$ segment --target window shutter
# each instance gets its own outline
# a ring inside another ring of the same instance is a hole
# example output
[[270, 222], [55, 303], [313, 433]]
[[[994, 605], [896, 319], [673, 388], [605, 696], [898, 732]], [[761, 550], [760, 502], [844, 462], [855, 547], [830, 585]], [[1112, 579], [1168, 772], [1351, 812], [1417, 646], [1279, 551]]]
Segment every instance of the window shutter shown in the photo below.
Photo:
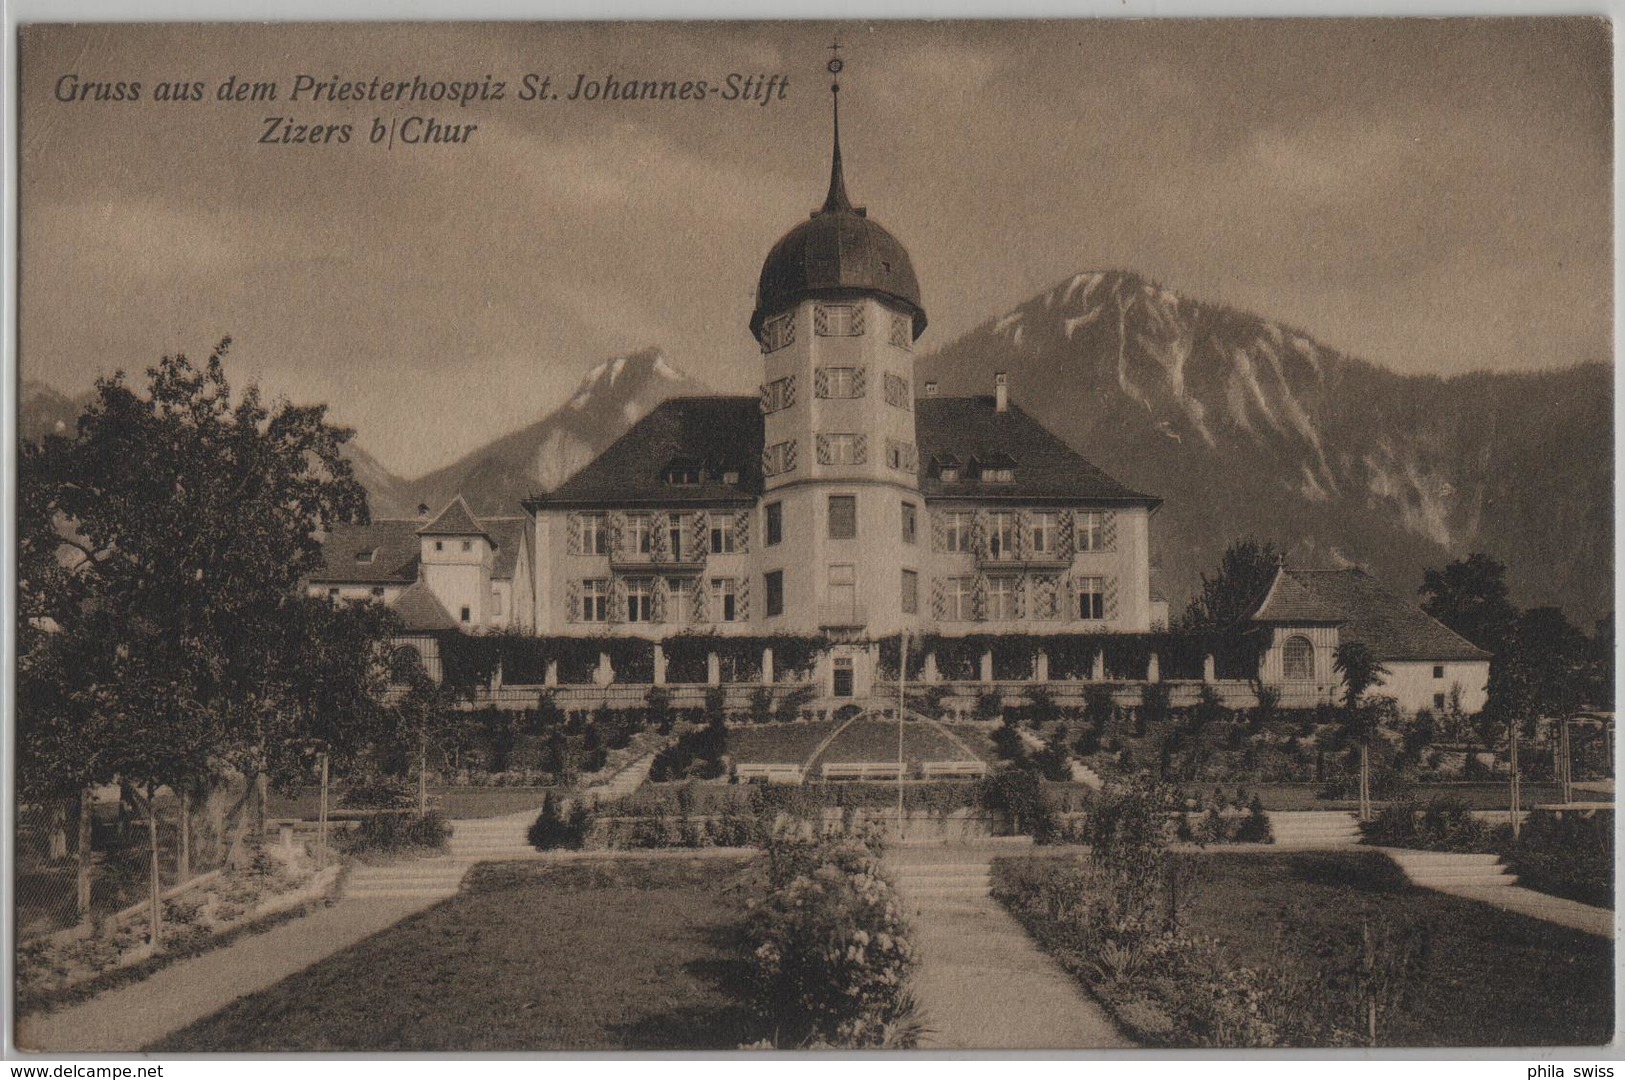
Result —
[[[942, 552], [946, 550], [946, 538], [948, 529], [946, 513], [940, 511], [932, 511], [930, 515], [931, 521], [932, 550], [936, 552]], [[940, 588], [940, 579], [936, 584]]]
[[1056, 611], [1056, 594], [1057, 578], [1052, 575], [1037, 575], [1032, 579], [1033, 607], [1032, 618], [1041, 620], [1054, 619]]
[[704, 578], [695, 581], [692, 591], [692, 604], [693, 620], [696, 624], [709, 622], [708, 599], [709, 594]]
[[[829, 398], [829, 381], [827, 373], [823, 367], [815, 368], [814, 379], [815, 398], [824, 399]], [[823, 307], [818, 308], [820, 325], [823, 323]], [[824, 330], [820, 328], [819, 333], [823, 334]]]
[[566, 590], [566, 621], [570, 623], [578, 622], [581, 618], [582, 588], [580, 581], [572, 580], [567, 583]]
[[698, 555], [706, 553], [708, 548], [709, 530], [708, 513], [701, 511], [692, 515], [690, 527], [691, 533], [691, 550]]
[[933, 577], [931, 583], [931, 595], [930, 599], [933, 618], [938, 621], [943, 621], [946, 617], [946, 606], [945, 583], [941, 577]]
[[610, 515], [608, 519], [608, 526], [610, 534], [609, 550], [612, 557], [619, 558], [625, 554], [624, 549], [626, 520], [624, 514], [618, 512]]
[[751, 510], [740, 510], [735, 513], [733, 525], [736, 553], [749, 553]]
[[[866, 368], [859, 367], [854, 370], [852, 377], [852, 397], [857, 398], [862, 398], [866, 396]], [[861, 324], [861, 308], [858, 308], [858, 315], [854, 320], [856, 325]], [[861, 327], [856, 332], [861, 334]]]
[[[821, 303], [814, 307], [814, 322], [815, 336], [827, 336], [829, 332], [829, 322], [827, 309]], [[818, 392], [819, 397], [827, 396], [822, 392]]]
[[827, 465], [832, 463], [833, 457], [828, 435], [820, 433], [815, 436], [816, 454], [818, 464]]
[[621, 623], [626, 621], [628, 609], [628, 591], [624, 579], [617, 577], [612, 580], [610, 589], [608, 621], [612, 623]]
[[650, 527], [653, 531], [650, 546], [650, 556], [652, 562], [658, 563], [667, 561], [669, 554], [669, 539], [668, 535], [669, 521], [668, 514], [661, 512], [657, 512], [651, 516]]
[[749, 619], [750, 597], [750, 576], [745, 576], [735, 580], [736, 612], [736, 621], [745, 621]]
[[854, 463], [860, 465], [865, 464], [867, 460], [867, 435], [863, 433], [857, 433], [854, 437], [853, 441], [854, 455]]
[[1117, 536], [1117, 515], [1115, 511], [1107, 510], [1103, 516], [1101, 535], [1101, 543], [1103, 551], [1115, 551]]
[[781, 380], [784, 384], [780, 407], [786, 409], [794, 406], [796, 397], [796, 376], [792, 374]]
[[576, 512], [571, 512], [566, 515], [567, 527], [567, 554], [573, 556], [582, 554], [581, 539], [582, 515]]
[[1031, 524], [1029, 512], [1020, 509], [1014, 516], [1014, 525], [1013, 546], [1014, 556], [1017, 561], [1023, 560], [1030, 545], [1030, 538], [1027, 534]]
[[860, 336], [865, 333], [866, 307], [862, 304], [854, 304], [851, 311], [851, 335]]
[[988, 580], [986, 575], [979, 574], [974, 578], [973, 597], [973, 618], [977, 621], [986, 621], [988, 614]]
[[989, 556], [989, 522], [988, 513], [984, 510], [976, 510], [972, 516], [971, 529], [971, 549], [979, 560], [986, 560]]
[[1027, 616], [1026, 602], [1027, 584], [1025, 577], [1019, 577], [1014, 580], [1013, 604], [1014, 618], [1024, 620]]
[[1104, 616], [1106, 620], [1115, 620], [1118, 616], [1118, 596], [1117, 577], [1109, 576], [1104, 579], [1103, 585], [1104, 599], [1103, 603], [1104, 609]]
[[1056, 543], [1058, 556], [1065, 561], [1070, 562], [1075, 554], [1075, 513], [1069, 511], [1058, 514], [1057, 535]]

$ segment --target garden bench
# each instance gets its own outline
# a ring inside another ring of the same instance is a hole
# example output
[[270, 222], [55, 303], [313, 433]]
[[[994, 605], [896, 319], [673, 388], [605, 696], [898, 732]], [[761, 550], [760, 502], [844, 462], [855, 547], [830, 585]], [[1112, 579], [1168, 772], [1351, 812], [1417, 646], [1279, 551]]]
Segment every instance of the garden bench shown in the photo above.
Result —
[[899, 778], [904, 768], [897, 762], [886, 763], [874, 762], [825, 762], [822, 767], [822, 775], [825, 780], [895, 780]]
[[988, 769], [986, 763], [979, 760], [958, 760], [954, 761], [929, 761], [922, 763], [922, 775], [927, 779], [959, 779], [963, 778], [978, 779], [986, 777]]
[[773, 783], [800, 784], [804, 778], [802, 767], [796, 764], [745, 763], [736, 765], [734, 774], [739, 781], [746, 781], [760, 779]]

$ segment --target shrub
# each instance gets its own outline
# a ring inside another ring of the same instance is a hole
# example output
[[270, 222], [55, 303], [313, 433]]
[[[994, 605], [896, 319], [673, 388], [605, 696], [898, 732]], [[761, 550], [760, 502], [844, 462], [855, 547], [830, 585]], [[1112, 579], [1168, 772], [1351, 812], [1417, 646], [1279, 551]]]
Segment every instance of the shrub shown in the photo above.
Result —
[[995, 750], [1001, 759], [1009, 761], [1018, 761], [1026, 755], [1025, 744], [1021, 738], [1018, 728], [1008, 721], [996, 727], [991, 737]]
[[1414, 801], [1404, 798], [1392, 802], [1369, 821], [1360, 826], [1365, 842], [1377, 845], [1412, 848], [1421, 850], [1467, 852], [1488, 850], [1490, 833], [1473, 815], [1467, 804], [1452, 796], [1444, 795], [1433, 798], [1419, 812]]
[[1054, 824], [1037, 775], [1032, 769], [1015, 767], [1002, 769], [981, 782], [980, 800], [985, 809], [1007, 815], [1014, 832], [1033, 836], [1041, 842], [1050, 838]]
[[376, 814], [363, 819], [358, 828], [349, 834], [342, 844], [343, 850], [352, 855], [375, 854], [402, 854], [415, 851], [424, 853], [444, 851], [452, 830], [438, 812], [432, 810], [423, 815], [394, 813]]
[[1000, 719], [1003, 713], [1002, 695], [996, 691], [988, 691], [981, 694], [977, 700], [973, 715], [976, 720], [983, 722], [990, 722]]
[[1034, 763], [1045, 780], [1063, 782], [1071, 779], [1071, 758], [1068, 746], [1068, 731], [1064, 725], [1059, 725], [1052, 731], [1043, 749], [1034, 756]]
[[647, 721], [658, 734], [665, 735], [670, 733], [673, 721], [670, 692], [664, 687], [652, 686], [645, 696]]
[[1509, 826], [1498, 831], [1497, 844], [1520, 883], [1547, 893], [1598, 906], [1612, 907], [1614, 903], [1614, 841], [1611, 817], [1600, 814], [1590, 819], [1536, 812], [1523, 824], [1518, 841], [1511, 841]]
[[780, 1047], [911, 1047], [919, 1032], [906, 982], [913, 955], [901, 907], [872, 850], [859, 843], [778, 841], [767, 844], [765, 866], [747, 922], [749, 938], [756, 943], [749, 962], [753, 1007]]
[[752, 691], [749, 701], [749, 715], [753, 723], [760, 724], [766, 724], [774, 721], [774, 693], [771, 687], [762, 686]]
[[348, 784], [335, 801], [339, 807], [350, 809], [411, 809], [417, 806], [417, 793], [414, 785], [404, 778], [379, 775], [360, 777]]
[[586, 808], [580, 801], [573, 805], [568, 820], [561, 809], [560, 802], [554, 793], [550, 791], [545, 795], [542, 809], [527, 833], [528, 842], [539, 850], [562, 848], [579, 849], [583, 846], [586, 830], [591, 818]]
[[1084, 694], [1084, 705], [1085, 715], [1098, 735], [1106, 732], [1114, 716], [1116, 710], [1114, 693], [1112, 687], [1101, 683], [1093, 683], [1086, 687]]

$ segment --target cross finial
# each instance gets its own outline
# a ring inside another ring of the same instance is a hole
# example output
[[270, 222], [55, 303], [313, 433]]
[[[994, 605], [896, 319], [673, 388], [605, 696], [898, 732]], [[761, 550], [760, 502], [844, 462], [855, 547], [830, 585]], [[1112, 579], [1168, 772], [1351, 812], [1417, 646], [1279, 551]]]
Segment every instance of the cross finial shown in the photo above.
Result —
[[850, 211], [852, 207], [844, 187], [839, 136], [839, 86], [838, 77], [844, 66], [837, 54], [842, 47], [836, 39], [829, 47], [833, 56], [826, 66], [832, 77], [833, 149], [829, 192], [821, 212]]

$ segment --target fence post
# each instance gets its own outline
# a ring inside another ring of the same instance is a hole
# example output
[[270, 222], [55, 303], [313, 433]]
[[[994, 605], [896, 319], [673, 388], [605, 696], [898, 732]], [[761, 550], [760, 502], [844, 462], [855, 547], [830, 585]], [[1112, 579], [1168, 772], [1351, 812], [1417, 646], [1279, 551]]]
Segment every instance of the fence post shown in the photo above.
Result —
[[657, 641], [653, 646], [653, 685], [662, 686], [666, 685], [667, 671], [667, 664], [663, 646]]
[[1216, 681], [1216, 660], [1214, 654], [1210, 653], [1206, 653], [1203, 657], [1203, 666], [1202, 681], [1210, 683]]
[[91, 788], [87, 787], [81, 790], [78, 830], [78, 860], [76, 909], [81, 922], [89, 921], [91, 913], [92, 873], [93, 861], [92, 843], [93, 793]]
[[556, 659], [551, 659], [546, 662], [544, 676], [544, 685], [551, 688], [558, 686], [558, 663]]
[[775, 673], [774, 664], [774, 655], [772, 647], [764, 647], [762, 657], [762, 675], [761, 680], [764, 685], [773, 685]]
[[980, 681], [984, 684], [990, 684], [993, 680], [993, 657], [991, 649], [987, 649], [981, 654], [980, 663]]
[[184, 883], [191, 878], [190, 833], [190, 792], [183, 789], [180, 795], [179, 839], [177, 865], [179, 882]]
[[1148, 683], [1156, 683], [1160, 682], [1160, 659], [1157, 652], [1153, 651], [1149, 655], [1146, 677]]
[[721, 682], [721, 676], [720, 659], [718, 653], [710, 650], [707, 655], [707, 686], [718, 686]]
[[1092, 666], [1091, 675], [1091, 680], [1097, 682], [1101, 682], [1105, 681], [1105, 668], [1104, 649], [1098, 649], [1095, 654]]

